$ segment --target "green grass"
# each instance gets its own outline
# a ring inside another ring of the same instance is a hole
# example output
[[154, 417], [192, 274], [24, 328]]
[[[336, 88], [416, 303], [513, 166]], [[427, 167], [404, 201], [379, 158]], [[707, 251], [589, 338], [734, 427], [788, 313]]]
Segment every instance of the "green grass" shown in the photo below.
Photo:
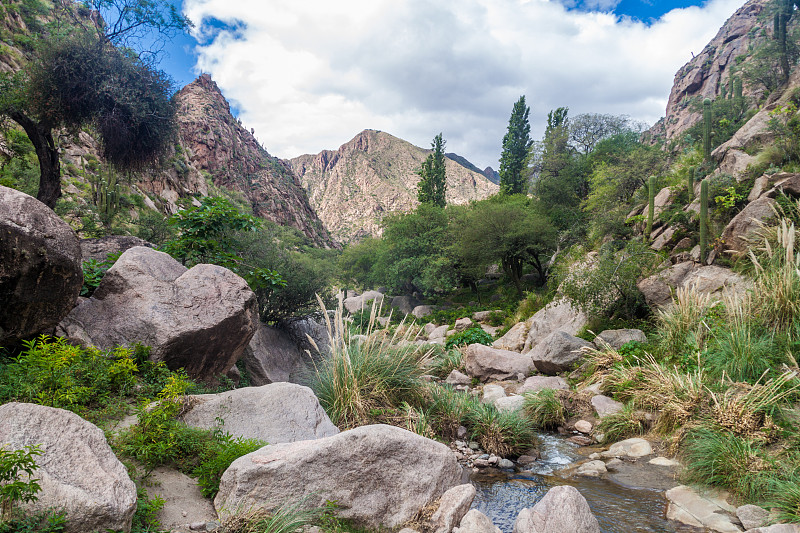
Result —
[[536, 444], [533, 425], [527, 418], [516, 412], [500, 412], [493, 405], [485, 404], [477, 404], [474, 409], [469, 412], [468, 417], [472, 436], [487, 453], [495, 454], [501, 457], [512, 456], [517, 456]]
[[448, 349], [443, 348], [439, 349], [435, 349], [426, 369], [429, 373], [439, 378], [444, 379], [454, 370], [462, 368], [463, 364], [463, 353], [458, 349]]
[[445, 345], [446, 349], [450, 349], [473, 344], [491, 345], [494, 339], [492, 335], [483, 330], [481, 327], [477, 326], [478, 327], [473, 327], [448, 337]]
[[643, 435], [647, 427], [646, 420], [640, 411], [636, 410], [634, 405], [629, 403], [620, 412], [605, 416], [597, 426], [597, 431], [605, 436], [604, 442], [616, 442], [631, 437]]
[[527, 417], [534, 427], [544, 429], [553, 429], [565, 423], [568, 415], [566, 408], [554, 389], [542, 389], [536, 392], [525, 394], [523, 409]]

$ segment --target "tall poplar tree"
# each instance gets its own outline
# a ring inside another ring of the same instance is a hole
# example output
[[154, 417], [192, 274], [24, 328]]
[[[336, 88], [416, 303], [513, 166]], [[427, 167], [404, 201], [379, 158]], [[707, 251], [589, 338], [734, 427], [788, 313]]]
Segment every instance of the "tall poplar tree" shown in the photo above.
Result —
[[442, 137], [442, 132], [434, 137], [432, 144], [433, 153], [429, 154], [423, 163], [421, 169], [416, 173], [421, 177], [418, 186], [418, 199], [421, 204], [429, 204], [440, 207], [445, 207], [446, 203], [445, 192], [446, 194], [446, 177], [444, 148], [445, 142]]
[[527, 192], [527, 180], [525, 174], [526, 162], [532, 143], [530, 135], [529, 113], [530, 109], [526, 104], [524, 94], [514, 105], [510, 119], [507, 132], [503, 139], [503, 149], [500, 159], [500, 184], [501, 192], [508, 194], [519, 194]]

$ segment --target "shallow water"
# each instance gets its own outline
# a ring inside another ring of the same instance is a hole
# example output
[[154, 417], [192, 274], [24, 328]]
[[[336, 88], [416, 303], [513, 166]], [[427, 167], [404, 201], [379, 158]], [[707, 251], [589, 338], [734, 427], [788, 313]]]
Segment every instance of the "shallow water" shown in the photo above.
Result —
[[648, 489], [632, 489], [604, 479], [581, 477], [565, 479], [552, 475], [554, 471], [562, 468], [583, 457], [576, 453], [577, 447], [555, 435], [540, 435], [540, 451], [542, 458], [522, 472], [508, 472], [492, 476], [477, 474], [472, 477], [472, 483], [476, 486], [477, 494], [472, 506], [487, 515], [505, 533], [511, 533], [515, 519], [521, 509], [535, 505], [552, 486], [568, 484], [576, 487], [587, 500], [604, 533], [656, 532], [661, 533], [698, 531], [665, 519], [666, 500], [662, 492]]

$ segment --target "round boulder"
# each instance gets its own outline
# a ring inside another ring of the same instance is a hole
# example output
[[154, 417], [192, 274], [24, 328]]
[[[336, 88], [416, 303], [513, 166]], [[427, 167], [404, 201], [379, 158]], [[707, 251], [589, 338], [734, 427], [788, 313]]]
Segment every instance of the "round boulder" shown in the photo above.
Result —
[[81, 248], [79, 240], [74, 231], [49, 208], [34, 198], [16, 190], [0, 186], [0, 303], [0, 345], [10, 344], [52, 328], [69, 313], [76, 303], [83, 281]]

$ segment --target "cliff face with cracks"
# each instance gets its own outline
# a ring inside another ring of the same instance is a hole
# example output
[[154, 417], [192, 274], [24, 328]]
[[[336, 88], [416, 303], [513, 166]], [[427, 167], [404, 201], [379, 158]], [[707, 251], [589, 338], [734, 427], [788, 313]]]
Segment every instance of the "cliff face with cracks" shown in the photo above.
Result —
[[[772, 20], [766, 11], [769, 0], [749, 0], [730, 17], [704, 49], [676, 73], [666, 109], [665, 119], [654, 127], [654, 131], [661, 130], [668, 140], [674, 139], [702, 119], [702, 113], [689, 104], [694, 99], [716, 98], [721, 92], [722, 87], [729, 82], [731, 67], [744, 60], [750, 52], [750, 48], [760, 40], [771, 37], [772, 27]], [[743, 87], [744, 97], [757, 98], [760, 94], [760, 90], [745, 83]]]
[[[381, 234], [380, 220], [391, 212], [409, 212], [418, 205], [416, 189], [419, 177], [416, 173], [431, 150], [420, 148], [387, 133], [373, 130], [365, 130], [336, 150], [327, 150], [314, 155], [304, 155], [291, 159], [292, 167], [300, 177], [310, 199], [311, 204], [333, 236], [343, 242], [356, 241], [370, 235], [376, 236]], [[482, 175], [447, 157], [446, 162], [447, 188], [447, 203], [463, 204], [472, 200], [485, 198], [498, 191], [498, 186]]]

